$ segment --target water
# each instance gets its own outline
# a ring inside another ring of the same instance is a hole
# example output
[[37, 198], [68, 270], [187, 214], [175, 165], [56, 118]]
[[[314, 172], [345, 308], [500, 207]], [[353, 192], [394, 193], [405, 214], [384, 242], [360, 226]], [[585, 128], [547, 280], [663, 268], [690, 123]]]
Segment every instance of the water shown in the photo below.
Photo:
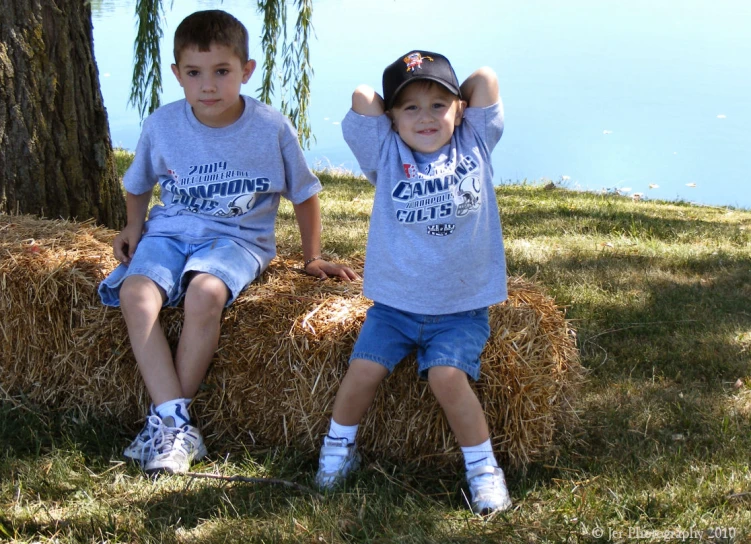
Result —
[[[442, 52], [450, 57], [460, 80], [483, 64], [498, 72], [506, 114], [506, 131], [493, 156], [496, 183], [551, 179], [565, 186], [590, 190], [618, 189], [627, 194], [642, 193], [644, 197], [751, 208], [751, 38], [751, 1], [689, 0], [678, 2], [647, 0], [516, 0], [465, 0], [459, 5], [448, 0], [384, 0], [375, 3], [352, 0], [314, 0], [315, 39], [310, 48], [315, 73], [311, 88], [311, 125], [317, 141], [305, 154], [311, 166], [338, 166], [358, 172], [357, 165], [342, 138], [339, 124], [350, 106], [351, 93], [357, 85], [364, 82], [379, 90], [382, 68], [413, 47]], [[132, 0], [93, 0], [95, 51], [114, 144], [134, 150], [140, 130], [138, 113], [128, 106], [135, 25]], [[250, 0], [182, 0], [167, 8], [162, 61], [165, 70], [163, 104], [183, 97], [170, 71], [171, 42], [176, 25], [192, 11], [219, 7], [233, 13], [249, 28], [252, 56], [260, 61], [260, 21]], [[260, 68], [242, 91], [256, 97]]]

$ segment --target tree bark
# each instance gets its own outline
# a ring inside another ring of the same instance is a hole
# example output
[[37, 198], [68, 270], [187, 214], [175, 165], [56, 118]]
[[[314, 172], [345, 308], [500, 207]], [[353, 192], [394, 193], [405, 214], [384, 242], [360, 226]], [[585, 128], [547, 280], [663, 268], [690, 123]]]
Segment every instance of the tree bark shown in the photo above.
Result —
[[100, 89], [98, 71], [93, 54], [93, 38], [90, 3], [83, 0], [0, 0], [0, 212], [34, 214], [45, 217], [83, 220], [90, 219], [112, 228], [121, 228], [125, 220], [125, 205], [115, 167], [107, 117]]

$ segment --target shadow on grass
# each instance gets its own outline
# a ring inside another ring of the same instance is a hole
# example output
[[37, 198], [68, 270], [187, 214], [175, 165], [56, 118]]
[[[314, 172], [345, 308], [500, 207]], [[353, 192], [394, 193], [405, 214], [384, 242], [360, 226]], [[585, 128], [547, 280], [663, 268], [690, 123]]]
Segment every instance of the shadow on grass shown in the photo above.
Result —
[[[712, 256], [691, 258], [679, 263], [661, 263], [660, 259], [639, 256], [614, 259], [610, 256], [585, 256], [576, 259], [554, 258], [545, 264], [546, 269], [591, 283], [600, 296], [579, 300], [574, 292], [557, 293], [558, 302], [569, 307], [567, 317], [575, 323], [585, 364], [601, 379], [619, 380], [628, 377], [652, 378], [656, 375], [685, 383], [705, 384], [715, 388], [728, 381], [733, 382], [749, 373], [748, 343], [738, 339], [742, 331], [751, 331], [751, 313], [748, 302], [751, 298], [751, 257], [720, 261]], [[546, 274], [543, 269], [536, 278], [544, 283]], [[520, 272], [530, 271], [529, 265]]]
[[[0, 405], [1, 448], [0, 479], [4, 483], [0, 500], [8, 514], [0, 517], [0, 529], [17, 541], [33, 541], [41, 537], [63, 541], [262, 542], [328, 542], [393, 541], [410, 534], [409, 542], [481, 542], [488, 531], [503, 532], [502, 520], [481, 527], [474, 523], [459, 531], [443, 522], [447, 511], [463, 508], [455, 475], [444, 472], [428, 475], [424, 472], [412, 472], [412, 467], [369, 465], [339, 491], [322, 497], [280, 486], [196, 479], [185, 476], [169, 476], [153, 481], [141, 475], [136, 467], [123, 465], [114, 470], [108, 469], [113, 452], [112, 443], [120, 439], [111, 421], [92, 418], [77, 423], [67, 414], [39, 414], [11, 409], [5, 404]], [[267, 474], [310, 486], [316, 461], [289, 451], [249, 460], [262, 463], [272, 457]], [[247, 453], [218, 461], [243, 472], [249, 459]], [[208, 467], [208, 472], [222, 472], [222, 466]]]

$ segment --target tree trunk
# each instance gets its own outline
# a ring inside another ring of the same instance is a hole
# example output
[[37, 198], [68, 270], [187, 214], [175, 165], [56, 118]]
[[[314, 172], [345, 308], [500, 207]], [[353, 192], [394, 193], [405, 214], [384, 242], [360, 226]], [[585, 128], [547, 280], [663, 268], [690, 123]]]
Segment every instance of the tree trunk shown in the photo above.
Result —
[[0, 0], [0, 212], [35, 214], [51, 218], [90, 219], [112, 228], [121, 228], [125, 219], [124, 199], [116, 173], [107, 117], [100, 90], [98, 72], [93, 53], [93, 41], [90, 3], [83, 0]]

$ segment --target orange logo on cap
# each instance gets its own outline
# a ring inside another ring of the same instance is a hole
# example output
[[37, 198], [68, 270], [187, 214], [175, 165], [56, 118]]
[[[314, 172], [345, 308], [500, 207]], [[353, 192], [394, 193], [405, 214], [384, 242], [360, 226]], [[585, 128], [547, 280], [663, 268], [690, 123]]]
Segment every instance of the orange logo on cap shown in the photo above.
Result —
[[414, 52], [405, 57], [403, 61], [407, 64], [406, 71], [413, 71], [417, 68], [421, 67], [423, 60], [428, 60], [432, 62], [433, 58], [429, 56], [423, 56], [418, 52]]

